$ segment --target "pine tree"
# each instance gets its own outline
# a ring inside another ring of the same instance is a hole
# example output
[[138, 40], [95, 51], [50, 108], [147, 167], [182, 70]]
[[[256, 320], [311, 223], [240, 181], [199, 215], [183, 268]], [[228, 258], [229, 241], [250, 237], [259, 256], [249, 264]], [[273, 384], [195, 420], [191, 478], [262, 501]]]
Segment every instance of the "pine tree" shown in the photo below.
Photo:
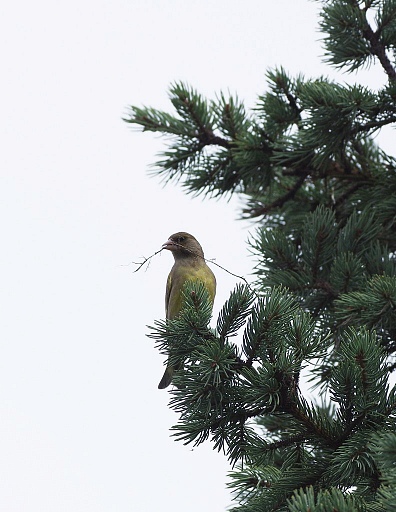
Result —
[[[215, 196], [240, 193], [245, 201], [243, 216], [261, 221], [250, 243], [257, 258], [255, 286], [238, 285], [222, 308], [214, 330], [209, 327], [210, 309], [204, 289], [187, 286], [184, 314], [172, 322], [157, 321], [151, 333], [162, 352], [184, 362], [184, 369], [176, 373], [170, 406], [180, 414], [173, 435], [182, 442], [197, 445], [209, 439], [217, 450], [224, 450], [233, 466], [229, 484], [235, 493], [235, 512], [292, 511], [396, 511], [396, 387], [391, 385], [396, 366], [396, 159], [379, 148], [372, 138], [383, 126], [396, 124], [396, 0], [329, 0], [323, 1], [320, 22], [328, 63], [342, 70], [356, 71], [377, 61], [384, 71], [384, 85], [376, 92], [360, 85], [341, 85], [324, 78], [290, 77], [283, 68], [267, 71], [268, 91], [259, 98], [254, 112], [248, 114], [239, 99], [221, 94], [212, 102], [184, 83], [175, 83], [169, 91], [175, 114], [133, 106], [126, 121], [169, 137], [169, 144], [155, 170], [169, 181], [179, 180], [188, 193]], [[305, 398], [300, 383], [302, 374], [308, 377], [318, 396], [316, 402]]]

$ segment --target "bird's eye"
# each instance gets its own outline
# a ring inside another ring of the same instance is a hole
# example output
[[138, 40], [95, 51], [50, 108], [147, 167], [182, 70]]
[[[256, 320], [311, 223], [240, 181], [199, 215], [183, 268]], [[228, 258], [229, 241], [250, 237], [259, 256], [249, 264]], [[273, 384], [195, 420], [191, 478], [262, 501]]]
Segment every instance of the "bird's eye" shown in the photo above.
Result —
[[180, 243], [184, 242], [185, 241], [185, 237], [183, 236], [179, 237], [178, 236], [177, 242]]

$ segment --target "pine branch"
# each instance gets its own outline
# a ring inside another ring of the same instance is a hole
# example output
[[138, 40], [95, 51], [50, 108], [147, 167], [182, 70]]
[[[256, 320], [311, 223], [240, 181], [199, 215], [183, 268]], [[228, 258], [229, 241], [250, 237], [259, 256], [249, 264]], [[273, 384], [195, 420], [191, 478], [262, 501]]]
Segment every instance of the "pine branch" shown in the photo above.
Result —
[[362, 186], [362, 183], [354, 183], [352, 186], [347, 189], [341, 194], [339, 195], [334, 203], [335, 208], [337, 208], [342, 205]]
[[[318, 438], [326, 445], [333, 448], [338, 446], [338, 444], [334, 438], [327, 432], [316, 423], [306, 414], [303, 411], [296, 402], [291, 402], [284, 411], [292, 415], [300, 424], [304, 425], [307, 430], [307, 433], [316, 438]], [[309, 439], [309, 437], [306, 437], [305, 441]]]
[[369, 26], [368, 21], [366, 27], [363, 31], [363, 35], [370, 44], [370, 49], [372, 54], [376, 56], [380, 62], [383, 68], [387, 74], [390, 81], [396, 81], [396, 70], [392, 65], [386, 53], [385, 47], [380, 41], [378, 32], [374, 32], [370, 25]]
[[[396, 116], [391, 116], [381, 120], [370, 121], [364, 124], [356, 124], [354, 128], [351, 131], [351, 135], [354, 136], [358, 133], [361, 132], [370, 132], [374, 130], [376, 130], [384, 126], [386, 126], [390, 124], [396, 123]], [[396, 70], [395, 72], [395, 81], [396, 79]]]
[[242, 210], [247, 215], [251, 218], [259, 217], [265, 215], [275, 209], [280, 208], [284, 206], [286, 202], [294, 198], [297, 193], [304, 183], [304, 182], [308, 174], [302, 174], [288, 192], [271, 203], [260, 207], [249, 209]]

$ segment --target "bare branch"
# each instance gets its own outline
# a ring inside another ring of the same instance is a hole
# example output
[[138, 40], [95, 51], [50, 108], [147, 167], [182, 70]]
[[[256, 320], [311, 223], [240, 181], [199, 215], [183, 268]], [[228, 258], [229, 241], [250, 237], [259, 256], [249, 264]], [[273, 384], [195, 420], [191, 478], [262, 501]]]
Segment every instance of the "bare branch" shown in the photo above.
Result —
[[163, 250], [164, 250], [162, 247], [161, 249], [157, 251], [150, 256], [146, 258], [145, 257], [141, 263], [135, 262], [131, 262], [135, 265], [139, 265], [138, 266], [133, 272], [134, 273], [138, 272], [146, 263]]

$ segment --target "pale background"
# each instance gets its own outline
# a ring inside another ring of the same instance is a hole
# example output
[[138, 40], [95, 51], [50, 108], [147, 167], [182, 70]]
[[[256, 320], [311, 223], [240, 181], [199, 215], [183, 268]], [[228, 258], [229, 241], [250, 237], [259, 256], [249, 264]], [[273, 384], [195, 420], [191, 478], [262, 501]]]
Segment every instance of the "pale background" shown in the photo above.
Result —
[[[169, 429], [178, 419], [167, 407], [169, 393], [156, 390], [164, 362], [146, 335], [154, 320], [163, 317], [165, 279], [173, 260], [168, 252], [154, 258], [148, 270], [134, 274], [131, 262], [153, 253], [176, 230], [189, 230], [201, 241], [207, 257], [248, 278], [254, 263], [245, 243], [255, 224], [239, 221], [239, 202], [190, 199], [176, 186], [162, 187], [158, 179], [148, 177], [147, 170], [164, 144], [156, 135], [135, 133], [121, 119], [130, 104], [170, 109], [166, 91], [173, 80], [184, 80], [211, 98], [221, 90], [235, 92], [253, 108], [257, 95], [265, 92], [265, 70], [279, 64], [292, 73], [315, 77], [324, 74], [338, 75], [323, 64], [316, 4], [307, 0], [256, 0], [92, 1], [83, 0], [66, 2], [26, 1], [4, 2], [0, 10], [1, 66], [1, 96], [0, 209], [1, 221], [0, 484], [0, 511], [31, 512], [223, 511], [231, 502], [225, 486], [229, 467], [223, 455], [212, 451], [210, 443], [193, 450], [171, 439]], [[237, 280], [215, 268], [219, 286], [215, 314]], [[372, 68], [364, 74], [364, 82], [378, 88], [386, 80], [381, 70]], [[382, 138], [385, 149], [394, 148], [391, 130]], [[344, 75], [339, 80], [355, 80]]]

